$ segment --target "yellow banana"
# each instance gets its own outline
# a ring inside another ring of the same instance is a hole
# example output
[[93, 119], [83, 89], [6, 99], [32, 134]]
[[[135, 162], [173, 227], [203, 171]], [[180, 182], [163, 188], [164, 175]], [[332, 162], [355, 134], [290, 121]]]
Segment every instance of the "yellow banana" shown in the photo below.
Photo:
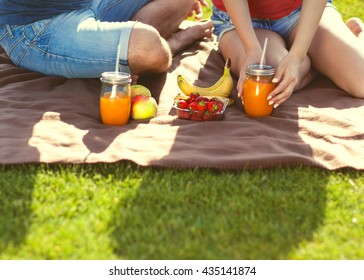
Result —
[[193, 84], [187, 80], [181, 74], [177, 78], [177, 83], [180, 89], [184, 94], [189, 95], [193, 92], [198, 93], [202, 96], [215, 96], [226, 97], [230, 96], [230, 94], [233, 88], [233, 79], [231, 75], [230, 70], [231, 63], [230, 59], [227, 59], [224, 69], [224, 73], [216, 83], [209, 87], [200, 87]]

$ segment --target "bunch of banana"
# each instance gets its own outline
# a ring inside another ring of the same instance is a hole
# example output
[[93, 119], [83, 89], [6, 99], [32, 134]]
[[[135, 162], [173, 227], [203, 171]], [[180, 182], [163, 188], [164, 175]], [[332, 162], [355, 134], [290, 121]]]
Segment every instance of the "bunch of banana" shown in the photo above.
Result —
[[198, 93], [202, 96], [212, 97], [214, 96], [221, 97], [225, 97], [225, 98], [229, 97], [233, 88], [233, 79], [230, 72], [231, 60], [227, 58], [224, 68], [223, 74], [220, 78], [216, 83], [209, 87], [200, 87], [193, 84], [187, 80], [182, 75], [178, 75], [177, 79], [177, 83], [180, 89], [184, 94], [189, 96], [193, 92]]

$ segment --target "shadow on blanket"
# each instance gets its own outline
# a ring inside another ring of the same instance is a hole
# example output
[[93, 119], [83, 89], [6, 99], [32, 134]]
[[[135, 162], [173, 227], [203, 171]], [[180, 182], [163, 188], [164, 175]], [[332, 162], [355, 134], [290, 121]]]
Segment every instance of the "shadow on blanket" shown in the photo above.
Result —
[[[114, 162], [122, 160], [130, 160], [140, 165], [182, 168], [207, 167], [222, 169], [238, 169], [300, 164], [335, 169], [346, 167], [364, 169], [364, 123], [364, 100], [352, 98], [321, 75], [308, 87], [296, 93], [267, 118], [253, 119], [246, 116], [241, 107], [237, 106], [228, 107], [223, 121], [209, 122], [196, 122], [177, 119], [176, 114], [172, 108], [173, 100], [179, 90], [176, 82], [178, 73], [204, 87], [215, 82], [222, 74], [224, 61], [212, 42], [207, 40], [195, 44], [175, 57], [170, 71], [166, 74], [141, 78], [139, 82], [149, 87], [159, 103], [158, 116], [150, 120], [140, 121], [130, 121], [128, 125], [121, 127], [109, 127], [101, 124], [99, 114], [99, 97], [100, 83], [98, 79], [66, 79], [58, 77], [48, 77], [21, 69], [13, 65], [4, 53], [0, 55], [0, 163], [5, 164], [34, 163], [81, 163]], [[233, 95], [239, 105], [235, 90]]]

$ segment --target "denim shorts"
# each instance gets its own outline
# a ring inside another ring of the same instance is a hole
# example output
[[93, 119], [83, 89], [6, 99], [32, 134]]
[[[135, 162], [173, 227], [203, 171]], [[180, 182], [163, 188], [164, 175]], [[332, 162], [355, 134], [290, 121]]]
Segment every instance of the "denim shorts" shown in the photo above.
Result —
[[115, 70], [118, 46], [121, 45], [119, 71], [131, 72], [128, 65], [128, 47], [131, 32], [135, 22], [129, 20], [136, 12], [151, 0], [90, 0], [84, 9], [76, 10], [68, 13], [64, 13], [49, 19], [42, 20], [26, 25], [0, 25], [0, 44], [5, 50], [14, 64], [32, 71], [39, 72], [47, 75], [62, 76], [69, 78], [92, 78], [99, 77], [102, 72]]
[[[281, 35], [286, 40], [299, 20], [301, 12], [301, 6], [288, 15], [282, 18], [276, 20], [252, 18], [252, 22], [253, 28], [258, 29], [258, 28], [263, 29], [269, 30], [277, 33]], [[229, 16], [226, 12], [220, 10], [213, 5], [213, 13], [211, 19], [214, 25], [214, 33], [219, 40], [225, 32], [232, 30], [235, 28]], [[327, 6], [332, 6], [332, 0], [328, 0]]]

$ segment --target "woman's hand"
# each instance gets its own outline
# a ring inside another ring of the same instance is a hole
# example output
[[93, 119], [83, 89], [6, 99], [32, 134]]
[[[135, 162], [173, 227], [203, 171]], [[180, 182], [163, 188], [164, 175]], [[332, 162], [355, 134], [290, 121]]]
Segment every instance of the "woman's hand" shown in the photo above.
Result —
[[256, 49], [253, 50], [253, 51], [249, 53], [247, 51], [247, 54], [244, 62], [240, 71], [239, 77], [237, 85], [238, 97], [242, 97], [242, 94], [245, 82], [246, 76], [246, 67], [252, 64], [259, 64], [262, 52], [262, 50]]
[[277, 87], [268, 95], [269, 104], [274, 106], [276, 108], [285, 101], [291, 96], [299, 81], [299, 71], [303, 61], [293, 55], [289, 54], [283, 58], [279, 64], [277, 68], [276, 73], [273, 79], [273, 82], [278, 84]]
[[306, 56], [313, 37], [316, 31], [327, 2], [326, 0], [303, 0], [300, 18], [297, 27], [296, 34], [289, 52], [287, 56], [282, 59], [278, 66], [275, 77], [274, 82], [278, 83], [278, 85], [274, 91], [268, 96], [268, 101], [276, 107], [289, 98], [299, 82], [299, 70]]

